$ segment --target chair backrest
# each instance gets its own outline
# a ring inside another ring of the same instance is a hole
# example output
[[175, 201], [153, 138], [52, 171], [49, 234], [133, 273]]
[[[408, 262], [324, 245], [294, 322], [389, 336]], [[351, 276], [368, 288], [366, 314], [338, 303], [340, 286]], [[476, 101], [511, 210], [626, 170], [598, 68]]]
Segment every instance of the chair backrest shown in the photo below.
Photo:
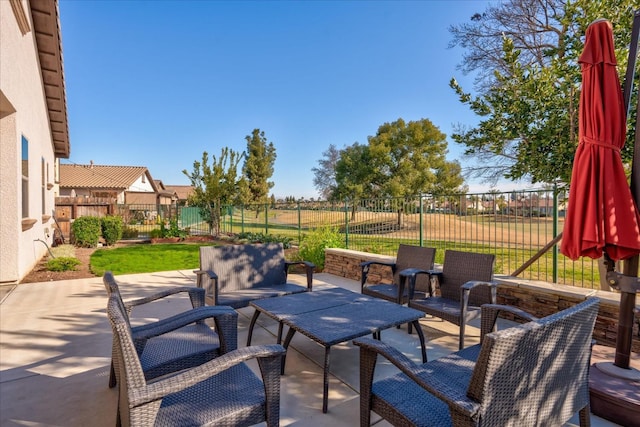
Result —
[[106, 271], [103, 276], [103, 283], [109, 296], [110, 296], [114, 293], [118, 293], [119, 295], [119, 288], [111, 271]]
[[200, 246], [200, 269], [213, 271], [218, 277], [218, 287], [221, 292], [269, 286], [286, 283], [286, 275], [284, 249], [282, 244], [278, 243], [262, 244], [229, 245], [215, 246]]
[[[444, 298], [460, 301], [460, 286], [469, 281], [475, 280], [487, 282], [493, 280], [493, 271], [495, 259], [495, 255], [467, 252], [452, 250], [446, 250], [444, 259], [442, 276], [439, 282], [441, 295]], [[480, 286], [471, 290], [469, 301], [470, 305], [477, 306], [487, 303], [491, 303], [491, 294], [490, 289], [486, 286]]]
[[103, 283], [107, 291], [108, 297], [115, 296], [117, 302], [120, 306], [120, 308], [129, 327], [130, 327], [130, 319], [120, 293], [119, 288], [114, 276], [111, 271], [106, 271], [103, 276]]
[[144, 373], [133, 341], [131, 329], [126, 313], [123, 309], [123, 305], [121, 300], [118, 295], [112, 294], [109, 298], [107, 309], [107, 313], [113, 330], [114, 346], [114, 368], [118, 370], [119, 400], [119, 410], [123, 425], [129, 425], [128, 421], [130, 417], [129, 406], [129, 393], [136, 388], [144, 387], [146, 384]]
[[[403, 270], [409, 268], [418, 268], [424, 270], [433, 270], [436, 248], [423, 247], [403, 244], [400, 244], [398, 250], [396, 260], [396, 269], [393, 280], [398, 285], [400, 278], [399, 273]], [[416, 285], [416, 289], [421, 290], [426, 290], [430, 285], [428, 275], [421, 274], [417, 276]]]
[[592, 335], [600, 301], [596, 298], [591, 298], [584, 302], [547, 317], [511, 328], [488, 334], [484, 338], [478, 359], [467, 392], [468, 396], [481, 404], [480, 416], [482, 425], [562, 425], [589, 402], [588, 375], [590, 361]]

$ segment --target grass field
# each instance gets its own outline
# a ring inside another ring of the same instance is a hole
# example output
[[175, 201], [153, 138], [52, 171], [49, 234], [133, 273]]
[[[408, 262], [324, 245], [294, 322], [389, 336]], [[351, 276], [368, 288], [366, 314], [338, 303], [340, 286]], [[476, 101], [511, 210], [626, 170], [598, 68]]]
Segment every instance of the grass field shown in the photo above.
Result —
[[[353, 216], [342, 211], [279, 209], [260, 212], [257, 218], [255, 211], [241, 211], [237, 209], [223, 218], [223, 231], [229, 233], [252, 232], [270, 234], [290, 237], [297, 243], [316, 227], [329, 225], [343, 233], [345, 248], [394, 256], [400, 243], [437, 247], [436, 262], [441, 263], [446, 249], [491, 253], [496, 254], [495, 273], [510, 275], [531, 258], [562, 229], [563, 222], [559, 220], [556, 230], [551, 218], [494, 215], [471, 215], [465, 216], [439, 213], [398, 215], [394, 212], [376, 212], [360, 211]], [[560, 254], [549, 251], [519, 276], [526, 279], [546, 281], [591, 288], [599, 288], [599, 276], [596, 262], [589, 260], [572, 261]], [[184, 268], [195, 268], [197, 261]], [[168, 271], [174, 267], [165, 267]]]

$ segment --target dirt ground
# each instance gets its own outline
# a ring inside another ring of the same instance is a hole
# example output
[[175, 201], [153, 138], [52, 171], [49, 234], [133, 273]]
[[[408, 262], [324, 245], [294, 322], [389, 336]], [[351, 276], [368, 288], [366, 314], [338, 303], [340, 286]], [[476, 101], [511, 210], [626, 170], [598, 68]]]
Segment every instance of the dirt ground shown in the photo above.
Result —
[[20, 283], [29, 283], [51, 281], [66, 280], [97, 277], [90, 270], [90, 256], [97, 248], [75, 248], [75, 256], [80, 262], [75, 271], [66, 271], [60, 272], [48, 271], [46, 268], [46, 264], [50, 257], [46, 255]]

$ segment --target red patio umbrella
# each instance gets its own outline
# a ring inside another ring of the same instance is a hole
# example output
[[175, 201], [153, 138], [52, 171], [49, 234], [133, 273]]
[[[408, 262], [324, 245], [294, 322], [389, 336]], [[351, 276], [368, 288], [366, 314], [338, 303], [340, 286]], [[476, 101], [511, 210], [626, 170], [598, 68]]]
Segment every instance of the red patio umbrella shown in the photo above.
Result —
[[582, 69], [582, 89], [580, 99], [579, 128], [579, 143], [575, 155], [567, 210], [560, 252], [574, 260], [582, 256], [600, 258], [604, 251], [613, 260], [627, 259], [640, 253], [640, 216], [625, 175], [620, 153], [625, 141], [626, 127], [626, 111], [616, 67], [616, 62], [611, 24], [605, 20], [596, 20], [587, 29], [584, 49], [579, 59]]

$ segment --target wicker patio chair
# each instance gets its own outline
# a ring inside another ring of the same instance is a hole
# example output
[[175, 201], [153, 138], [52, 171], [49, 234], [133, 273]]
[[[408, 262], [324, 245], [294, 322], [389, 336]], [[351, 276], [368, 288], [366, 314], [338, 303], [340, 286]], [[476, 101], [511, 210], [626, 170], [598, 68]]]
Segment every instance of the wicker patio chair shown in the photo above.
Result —
[[[465, 326], [467, 322], [480, 316], [480, 308], [481, 304], [496, 303], [496, 297], [497, 283], [493, 281], [493, 271], [495, 255], [447, 250], [445, 254], [442, 271], [429, 271], [414, 269], [406, 269], [400, 274], [407, 277], [409, 298], [408, 306], [452, 323], [459, 326], [459, 350], [464, 347]], [[425, 275], [434, 281], [433, 286], [429, 287], [426, 296], [415, 292], [416, 280], [420, 275]], [[439, 297], [435, 292], [439, 290]]]
[[[312, 291], [314, 269], [316, 265], [307, 261], [286, 261], [285, 256], [284, 245], [280, 243], [265, 243], [261, 244], [206, 246], [200, 246], [200, 270], [195, 270], [197, 286], [206, 290], [205, 298], [208, 305], [227, 305], [236, 309], [248, 306], [250, 302], [257, 299], [274, 297], [303, 292]], [[293, 265], [304, 269], [307, 280], [306, 286], [288, 281], [288, 272]]]
[[[173, 287], [146, 297], [124, 302], [121, 297], [118, 284], [111, 271], [106, 271], [103, 277], [103, 282], [109, 296], [115, 296], [122, 304], [123, 311], [128, 322], [133, 308], [172, 295], [187, 292], [190, 297], [193, 309], [158, 321], [138, 326], [131, 327], [133, 340], [140, 354], [141, 366], [148, 380], [183, 369], [199, 365], [237, 348], [237, 312], [231, 308], [223, 306], [211, 307], [204, 307], [204, 290], [196, 287]], [[116, 349], [114, 340], [109, 386], [114, 388], [118, 380], [114, 354]], [[206, 319], [214, 319], [216, 331], [205, 323]]]
[[[370, 426], [370, 412], [374, 411], [390, 423], [399, 426], [562, 426], [578, 411], [581, 426], [590, 426], [590, 417], [588, 376], [591, 352], [592, 335], [599, 304], [598, 298], [592, 298], [575, 306], [544, 318], [496, 332], [490, 332], [499, 311], [514, 311], [511, 307], [488, 305], [482, 307], [482, 343], [420, 365], [413, 362], [402, 353], [378, 340], [363, 338], [353, 342], [360, 347], [360, 394], [361, 426]], [[382, 355], [400, 369], [401, 373], [373, 382], [374, 372], [378, 355]]]
[[[400, 276], [400, 272], [408, 268], [416, 268], [422, 270], [432, 270], [433, 268], [436, 248], [432, 248], [401, 244], [400, 243], [395, 262], [372, 261], [368, 261], [361, 263], [361, 293], [367, 295], [383, 299], [400, 304], [405, 304], [408, 299], [408, 291], [405, 287], [405, 283], [402, 279], [406, 276]], [[393, 283], [380, 283], [374, 284], [366, 283], [372, 266], [381, 266], [384, 268], [390, 268], [393, 276]], [[430, 285], [428, 276], [421, 276], [416, 278], [416, 283], [414, 289], [416, 293], [425, 296], [426, 291]]]
[[[114, 333], [116, 366], [119, 371], [119, 394], [117, 424], [128, 426], [185, 426], [206, 425], [245, 426], [265, 422], [267, 426], [279, 426], [280, 394], [280, 373], [284, 347], [277, 345], [252, 346], [234, 350], [198, 366], [149, 382], [142, 369], [138, 352], [125, 311], [117, 296], [113, 294], [109, 299], [107, 311]], [[262, 381], [244, 362], [256, 358], [262, 375]]]

